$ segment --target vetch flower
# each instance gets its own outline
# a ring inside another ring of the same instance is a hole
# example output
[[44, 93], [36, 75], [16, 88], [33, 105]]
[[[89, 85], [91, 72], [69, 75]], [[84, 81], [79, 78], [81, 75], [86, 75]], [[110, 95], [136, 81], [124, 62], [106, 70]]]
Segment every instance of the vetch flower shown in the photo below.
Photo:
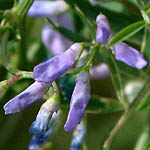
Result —
[[[57, 55], [62, 53], [63, 52], [71, 45], [71, 41], [70, 41], [67, 39], [62, 35], [53, 29], [47, 24], [43, 27], [41, 34], [41, 37], [44, 44], [47, 49], [51, 51], [53, 55]], [[70, 16], [68, 15], [70, 14], [63, 14], [53, 17], [51, 17], [51, 20], [56, 23], [59, 24], [64, 27], [73, 31], [74, 29], [72, 21]]]
[[116, 60], [118, 60], [125, 63], [130, 66], [135, 68], [140, 69], [144, 68], [147, 64], [147, 62], [144, 58], [142, 54], [137, 50], [136, 49], [131, 47], [125, 43], [121, 42], [119, 44], [115, 44], [117, 45], [111, 47], [111, 48], [114, 53]]
[[77, 128], [76, 126], [74, 133], [73, 134], [72, 142], [71, 143], [70, 150], [80, 150], [81, 148], [81, 146], [83, 142], [86, 132], [86, 125], [84, 121], [82, 120], [78, 126], [77, 124]]
[[9, 114], [19, 112], [36, 101], [42, 98], [44, 94], [48, 89], [49, 85], [47, 84], [42, 83], [38, 82], [35, 82], [25, 90], [15, 97], [8, 102], [4, 105], [5, 114]]
[[83, 116], [87, 105], [90, 99], [90, 93], [89, 80], [89, 76], [87, 72], [83, 71], [81, 71], [78, 76], [77, 80], [72, 96], [70, 104], [70, 108], [68, 116], [66, 123], [64, 127], [65, 131], [69, 131], [73, 130], [76, 126], [78, 124], [79, 124], [82, 118], [82, 116]]
[[54, 112], [57, 112], [59, 107], [59, 101], [58, 103], [59, 96], [58, 96], [55, 94], [52, 96], [42, 105], [38, 114], [35, 121], [32, 124], [30, 128], [30, 133], [31, 133], [37, 136], [43, 135], [48, 129], [48, 126], [51, 118]]
[[96, 19], [97, 26], [96, 37], [97, 42], [102, 43], [100, 44], [105, 44], [107, 41], [111, 33], [111, 31], [108, 20], [107, 20], [106, 16], [102, 15], [98, 15]]
[[[66, 5], [65, 1], [61, 0], [53, 1], [44, 0], [46, 1], [42, 0], [35, 0], [29, 10], [28, 13], [29, 16], [40, 17], [48, 17], [52, 15], [56, 15], [60, 14], [64, 12], [69, 8], [67, 4]], [[21, 3], [21, 0], [20, 1]]]
[[76, 59], [80, 53], [83, 48], [81, 44], [77, 43], [74, 43], [69, 49], [63, 53], [59, 55], [57, 55], [45, 62], [40, 64], [34, 68], [34, 79], [39, 82], [46, 83], [50, 83], [54, 81], [62, 75], [72, 67]]
[[59, 124], [61, 113], [62, 112], [56, 112], [58, 113], [54, 113], [50, 122], [49, 123], [48, 128], [49, 129], [44, 132], [42, 133], [44, 134], [37, 135], [33, 135], [32, 139], [31, 140], [29, 146], [29, 150], [36, 150], [34, 149], [38, 150], [40, 148], [38, 147], [45, 143], [49, 140], [50, 141], [52, 137], [52, 136], [55, 132], [56, 131]]

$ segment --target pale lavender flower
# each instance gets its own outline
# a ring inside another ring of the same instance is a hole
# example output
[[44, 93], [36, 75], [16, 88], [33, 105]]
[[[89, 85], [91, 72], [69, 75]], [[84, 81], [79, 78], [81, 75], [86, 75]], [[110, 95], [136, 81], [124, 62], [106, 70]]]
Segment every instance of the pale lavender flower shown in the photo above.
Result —
[[41, 106], [40, 111], [39, 111], [35, 121], [32, 124], [30, 128], [30, 133], [31, 133], [38, 136], [42, 135], [48, 130], [48, 126], [51, 118], [54, 112], [57, 112], [59, 107], [59, 103], [54, 101], [54, 98], [55, 100], [56, 96], [51, 96], [53, 97], [49, 97], [51, 98], [49, 99]]
[[[47, 49], [51, 51], [53, 55], [61, 54], [63, 52], [71, 45], [71, 42], [64, 37], [64, 36], [57, 32], [48, 25], [45, 25], [42, 30], [41, 37], [44, 44]], [[68, 14], [61, 14], [63, 15], [54, 16], [56, 17], [51, 17], [52, 21], [58, 24], [60, 24], [60, 25], [73, 31], [74, 29], [73, 24], [71, 18]]]
[[144, 68], [147, 64], [147, 61], [146, 61], [141, 53], [135, 49], [126, 44], [127, 43], [119, 42], [121, 43], [117, 44], [116, 45], [111, 47], [111, 48], [114, 53], [116, 59], [127, 64], [128, 65], [135, 68], [140, 69]]
[[83, 116], [87, 105], [90, 99], [90, 95], [89, 80], [89, 76], [87, 72], [86, 72], [83, 71], [79, 73], [77, 80], [72, 96], [70, 104], [70, 108], [68, 116], [66, 123], [64, 127], [65, 131], [70, 131], [74, 129], [77, 125], [78, 124], [79, 124]]
[[5, 114], [9, 114], [19, 112], [36, 101], [42, 98], [44, 94], [48, 89], [49, 85], [47, 84], [36, 82], [35, 82], [25, 90], [15, 97], [8, 102], [4, 105]]
[[56, 1], [40, 0], [41, 1], [35, 0], [29, 10], [28, 13], [29, 16], [40, 17], [48, 17], [60, 14], [64, 12], [68, 9], [68, 5], [65, 2], [61, 0]]
[[81, 146], [83, 142], [86, 132], [86, 125], [84, 121], [82, 120], [78, 126], [77, 124], [77, 128], [76, 126], [74, 133], [73, 134], [72, 142], [71, 143], [70, 150], [80, 150], [81, 148]]
[[82, 46], [78, 43], [74, 43], [69, 49], [63, 53], [59, 55], [57, 55], [45, 62], [40, 64], [34, 68], [34, 79], [39, 82], [46, 83], [50, 83], [57, 79], [58, 78], [62, 75], [72, 67], [75, 61], [82, 49]]
[[106, 16], [102, 15], [98, 15], [96, 19], [97, 27], [96, 35], [96, 39], [99, 43], [104, 44], [106, 43], [111, 33], [111, 31], [108, 20], [107, 20]]
[[90, 75], [91, 79], [97, 80], [101, 79], [105, 79], [106, 78], [110, 76], [108, 75], [110, 75], [108, 66], [104, 63], [103, 63], [101, 64], [100, 64], [91, 68], [90, 71]]

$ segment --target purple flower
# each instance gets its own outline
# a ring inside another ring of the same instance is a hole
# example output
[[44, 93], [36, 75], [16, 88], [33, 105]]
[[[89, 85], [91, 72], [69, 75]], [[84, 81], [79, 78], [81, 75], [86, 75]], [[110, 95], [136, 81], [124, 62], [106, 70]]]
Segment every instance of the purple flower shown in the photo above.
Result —
[[81, 145], [83, 142], [86, 132], [86, 125], [84, 121], [82, 120], [80, 124], [76, 126], [78, 127], [75, 128], [75, 130], [73, 134], [73, 138], [71, 143], [70, 150], [80, 150], [81, 149]]
[[[41, 37], [43, 42], [45, 46], [48, 50], [52, 51], [52, 54], [55, 55], [60, 54], [66, 50], [71, 44], [71, 42], [64, 37], [53, 29], [48, 25], [45, 25], [42, 30]], [[57, 23], [73, 31], [74, 29], [73, 24], [71, 18], [68, 14], [61, 14], [63, 15], [54, 16], [56, 17], [51, 17], [52, 21]]]
[[75, 86], [71, 100], [70, 107], [70, 109], [66, 123], [64, 127], [65, 131], [70, 131], [74, 129], [77, 125], [78, 124], [79, 124], [82, 118], [82, 116], [83, 116], [87, 105], [90, 99], [90, 95], [89, 80], [89, 76], [87, 72], [82, 72], [84, 71], [80, 72], [78, 76], [76, 85]]
[[78, 43], [75, 43], [65, 52], [59, 55], [57, 55], [45, 62], [40, 64], [34, 68], [34, 79], [39, 82], [46, 83], [50, 83], [57, 79], [58, 78], [71, 68], [73, 65], [81, 50], [82, 50], [82, 46]]
[[57, 96], [53, 95], [55, 96], [50, 97], [50, 99], [49, 99], [42, 105], [38, 114], [35, 121], [32, 124], [30, 128], [30, 133], [31, 133], [38, 136], [42, 135], [48, 130], [48, 126], [51, 118], [53, 114], [53, 113], [58, 111], [59, 103], [57, 102], [55, 102], [55, 98], [57, 98]]
[[49, 85], [43, 83], [35, 82], [25, 90], [15, 97], [8, 102], [4, 105], [5, 114], [9, 114], [19, 112], [36, 101], [42, 98], [44, 94], [48, 89]]
[[110, 76], [108, 75], [110, 75], [108, 66], [106, 64], [102, 63], [103, 64], [100, 64], [96, 66], [91, 68], [90, 71], [90, 77], [95, 80], [101, 79], [105, 79], [106, 78]]
[[51, 120], [48, 125], [48, 129], [43, 132], [43, 134], [35, 135], [34, 134], [30, 142], [29, 146], [29, 150], [41, 150], [40, 146], [45, 143], [49, 140], [51, 140], [52, 136], [55, 132], [58, 126], [60, 120], [61, 112], [56, 113], [58, 114], [54, 113]]
[[28, 13], [29, 16], [40, 17], [48, 17], [52, 15], [56, 15], [60, 14], [64, 12], [68, 9], [68, 5], [63, 1], [62, 0], [54, 1], [46, 1], [48, 0], [44, 1], [42, 0], [40, 1], [36, 0], [32, 5], [29, 10]]
[[111, 33], [111, 31], [108, 20], [107, 20], [106, 16], [102, 15], [98, 15], [96, 19], [97, 27], [96, 35], [96, 39], [99, 43], [104, 44], [106, 43]]
[[147, 64], [147, 61], [146, 61], [141, 53], [135, 49], [127, 45], [126, 43], [120, 42], [121, 43], [114, 45], [116, 46], [111, 47], [111, 48], [114, 53], [116, 59], [127, 64], [132, 67], [139, 69], [140, 69], [144, 68]]

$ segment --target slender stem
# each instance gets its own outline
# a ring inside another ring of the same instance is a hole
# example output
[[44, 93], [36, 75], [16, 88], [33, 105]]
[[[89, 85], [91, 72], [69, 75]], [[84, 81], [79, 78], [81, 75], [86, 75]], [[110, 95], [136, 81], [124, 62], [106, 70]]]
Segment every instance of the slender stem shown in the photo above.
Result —
[[21, 18], [23, 18], [26, 14], [30, 7], [34, 1], [35, 0], [22, 0], [21, 4], [18, 5], [16, 9], [16, 11]]
[[105, 148], [103, 149], [109, 149], [111, 145], [114, 138], [120, 129], [123, 125], [128, 119], [130, 115], [134, 112], [137, 106], [141, 100], [142, 99], [143, 99], [148, 92], [149, 90], [149, 84], [146, 83], [142, 90], [140, 91], [138, 95], [134, 100], [134, 101], [130, 106], [128, 110], [126, 110], [119, 120], [116, 125], [112, 130], [109, 136], [105, 142], [103, 147]]
[[6, 32], [2, 35], [1, 44], [2, 49], [1, 47], [2, 57], [1, 58], [3, 62], [5, 68], [14, 75], [16, 75], [18, 72], [18, 70], [9, 65], [8, 60], [9, 60], [7, 56], [7, 44], [9, 37], [10, 34], [8, 30], [7, 32]]
[[75, 9], [74, 10], [77, 15], [82, 19], [87, 26], [91, 34], [93, 40], [94, 38], [95, 40], [95, 31], [91, 22], [90, 21], [84, 14], [77, 5], [75, 5]]

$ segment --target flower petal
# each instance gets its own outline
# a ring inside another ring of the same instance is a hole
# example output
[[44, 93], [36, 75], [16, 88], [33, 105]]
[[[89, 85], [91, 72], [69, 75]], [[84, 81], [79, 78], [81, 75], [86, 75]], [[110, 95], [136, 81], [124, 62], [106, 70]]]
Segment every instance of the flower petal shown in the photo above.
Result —
[[78, 77], [77, 82], [75, 86], [71, 100], [70, 107], [70, 109], [66, 123], [64, 127], [65, 131], [69, 131], [73, 130], [76, 126], [78, 124], [79, 124], [82, 118], [82, 116], [83, 116], [87, 105], [90, 99], [89, 86], [89, 76], [87, 72], [82, 72], [84, 71], [80, 72], [79, 76]]
[[50, 83], [57, 79], [58, 78], [62, 75], [72, 67], [74, 63], [82, 48], [82, 47], [79, 43], [75, 43], [65, 52], [59, 55], [57, 55], [45, 62], [40, 64], [34, 68], [34, 79], [39, 82], [46, 83]]
[[104, 44], [106, 43], [111, 33], [110, 26], [109, 28], [109, 23], [106, 17], [107, 16], [102, 15], [98, 15], [96, 19], [97, 27], [96, 35], [96, 39], [99, 43]]
[[42, 98], [44, 94], [47, 90], [49, 85], [37, 82], [35, 82], [25, 90], [15, 97], [8, 102], [4, 105], [5, 114], [9, 114], [19, 112], [36, 101]]
[[120, 61], [125, 63], [130, 66], [135, 68], [140, 69], [144, 68], [147, 64], [147, 62], [144, 58], [142, 54], [137, 50], [129, 46], [125, 43], [121, 42], [121, 43], [114, 45], [116, 46], [111, 47], [111, 48], [113, 51], [115, 55], [115, 58]]

